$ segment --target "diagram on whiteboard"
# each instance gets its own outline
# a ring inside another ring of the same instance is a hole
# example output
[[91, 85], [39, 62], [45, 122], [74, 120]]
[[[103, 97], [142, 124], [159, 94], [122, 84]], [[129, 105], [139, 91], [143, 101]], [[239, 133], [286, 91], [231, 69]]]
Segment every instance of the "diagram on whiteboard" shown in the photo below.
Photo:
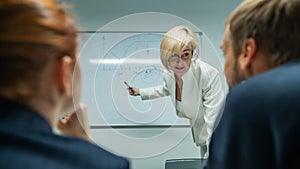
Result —
[[124, 82], [125, 81], [130, 85], [138, 88], [142, 88], [162, 85], [163, 81], [162, 77], [163, 67], [160, 61], [160, 54], [159, 49], [164, 33], [160, 33], [116, 32], [96, 32], [92, 33], [79, 33], [80, 45], [80, 59], [83, 77], [82, 96], [82, 101], [87, 105], [89, 114], [89, 120], [92, 125], [106, 125], [110, 126], [121, 125], [175, 125], [177, 124], [188, 125], [188, 120], [176, 117], [175, 109], [169, 97], [165, 97], [157, 99], [144, 101], [138, 96], [134, 97], [129, 95]]

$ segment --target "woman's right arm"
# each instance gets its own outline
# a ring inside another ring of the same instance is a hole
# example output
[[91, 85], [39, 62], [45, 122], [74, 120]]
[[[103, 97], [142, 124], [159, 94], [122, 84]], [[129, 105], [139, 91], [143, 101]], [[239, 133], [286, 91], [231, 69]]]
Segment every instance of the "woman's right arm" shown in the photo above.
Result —
[[169, 90], [166, 81], [166, 75], [164, 72], [164, 81], [163, 85], [153, 87], [145, 88], [141, 88], [141, 89], [131, 86], [127, 88], [129, 92], [130, 95], [135, 96], [141, 96], [141, 99], [144, 100], [154, 99], [157, 98], [167, 96], [169, 95]]
[[142, 100], [146, 100], [153, 99], [161, 97], [168, 96], [169, 94], [168, 88], [167, 87], [165, 83], [163, 85], [152, 87], [147, 88], [139, 89], [139, 93], [141, 97]]

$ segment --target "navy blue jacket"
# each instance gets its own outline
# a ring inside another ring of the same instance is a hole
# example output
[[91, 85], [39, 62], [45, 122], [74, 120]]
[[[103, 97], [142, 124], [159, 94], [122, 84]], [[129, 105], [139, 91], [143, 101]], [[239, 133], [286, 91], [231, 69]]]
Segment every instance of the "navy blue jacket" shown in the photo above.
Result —
[[127, 159], [115, 155], [103, 149], [98, 146], [81, 139], [61, 136], [54, 134], [49, 124], [37, 113], [24, 105], [4, 100], [0, 100], [0, 169], [22, 169], [26, 168], [31, 169], [129, 169], [129, 163]]
[[225, 107], [222, 118], [213, 135], [210, 146], [210, 155], [207, 164], [207, 169], [300, 169], [300, 74], [300, 61], [293, 61], [271, 70], [267, 72], [249, 79], [232, 89], [227, 96]]

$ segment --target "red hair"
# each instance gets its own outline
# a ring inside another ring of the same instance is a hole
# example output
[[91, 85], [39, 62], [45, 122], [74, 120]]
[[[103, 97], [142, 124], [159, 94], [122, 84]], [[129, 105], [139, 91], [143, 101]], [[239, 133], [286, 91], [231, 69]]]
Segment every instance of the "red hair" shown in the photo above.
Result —
[[[3, 92], [8, 90], [11, 91], [11, 97], [25, 97], [32, 95], [39, 89], [43, 71], [48, 64], [66, 55], [74, 58], [75, 61], [77, 44], [76, 37], [76, 29], [72, 21], [61, 7], [53, 0], [1, 0], [0, 3], [0, 65], [0, 96], [3, 96]], [[30, 92], [26, 92], [25, 96], [16, 89], [21, 86], [26, 86]]]

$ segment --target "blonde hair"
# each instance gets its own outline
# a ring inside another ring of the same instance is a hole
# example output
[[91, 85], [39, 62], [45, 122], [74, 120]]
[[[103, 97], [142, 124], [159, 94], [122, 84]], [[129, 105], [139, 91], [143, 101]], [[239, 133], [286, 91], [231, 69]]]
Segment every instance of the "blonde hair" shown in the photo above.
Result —
[[199, 55], [200, 48], [199, 45], [198, 40], [195, 34], [191, 29], [186, 26], [181, 25], [172, 28], [165, 34], [162, 41], [160, 45], [160, 58], [162, 63], [166, 69], [170, 71], [169, 62], [170, 55], [179, 52], [185, 48], [186, 47], [190, 47], [193, 51], [193, 60], [197, 59]]

